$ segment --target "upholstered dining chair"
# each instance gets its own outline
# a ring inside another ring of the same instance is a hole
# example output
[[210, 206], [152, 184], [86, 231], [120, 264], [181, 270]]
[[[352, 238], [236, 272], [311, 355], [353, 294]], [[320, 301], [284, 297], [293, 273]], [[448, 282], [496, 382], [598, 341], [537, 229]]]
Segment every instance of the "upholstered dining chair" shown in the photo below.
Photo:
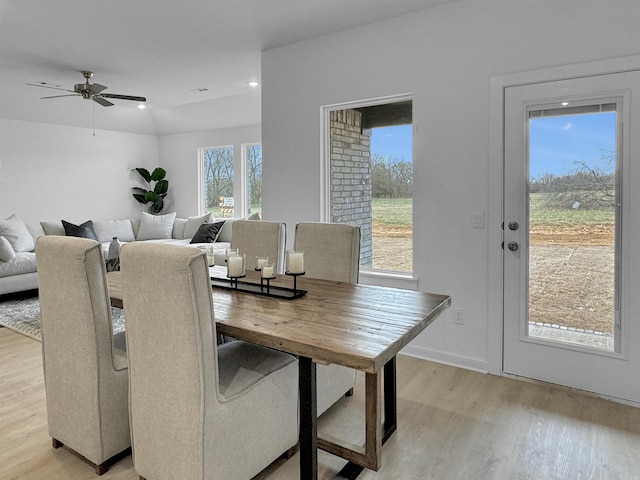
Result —
[[284, 453], [290, 452], [298, 440], [298, 367], [296, 357], [240, 340], [217, 346], [212, 294], [205, 254], [197, 248], [137, 242], [124, 245], [121, 251], [121, 273], [125, 314], [127, 325], [127, 347], [129, 360], [131, 429], [134, 466], [140, 477], [149, 480], [169, 480], [250, 479]]
[[277, 273], [284, 273], [284, 254], [286, 242], [286, 224], [283, 222], [279, 222], [259, 220], [237, 220], [233, 222], [231, 245], [232, 249], [238, 248], [240, 255], [245, 254], [245, 264], [247, 269], [254, 269], [256, 266], [256, 256], [269, 256], [269, 262], [275, 264]]
[[43, 236], [38, 239], [36, 249], [42, 329], [42, 345], [48, 425], [54, 448], [65, 445], [92, 463], [98, 476], [105, 473], [114, 461], [127, 454], [131, 443], [130, 436], [128, 406], [128, 376], [124, 332], [113, 336], [110, 301], [106, 281], [106, 273], [101, 243], [83, 238], [56, 236]]
[[[345, 282], [354, 284], [358, 282], [359, 274], [360, 240], [360, 227], [343, 224], [311, 222], [301, 222], [296, 225], [294, 243], [294, 250], [304, 252], [304, 268], [306, 276], [321, 279]], [[356, 379], [356, 371], [345, 366], [333, 365], [317, 365], [316, 379], [317, 385], [317, 411], [319, 416], [346, 394], [351, 395]]]

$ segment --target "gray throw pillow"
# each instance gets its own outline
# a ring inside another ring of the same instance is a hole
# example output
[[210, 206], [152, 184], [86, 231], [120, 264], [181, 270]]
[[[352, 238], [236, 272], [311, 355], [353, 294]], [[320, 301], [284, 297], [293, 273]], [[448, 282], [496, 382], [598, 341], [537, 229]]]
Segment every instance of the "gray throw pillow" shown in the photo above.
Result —
[[72, 223], [63, 220], [61, 221], [65, 231], [65, 235], [68, 236], [78, 237], [92, 239], [98, 241], [97, 236], [94, 230], [92, 220], [89, 220], [79, 225], [76, 225]]
[[173, 226], [176, 215], [175, 212], [163, 215], [154, 215], [143, 212], [141, 214], [139, 230], [136, 239], [139, 240], [167, 239], [172, 239]]
[[0, 236], [0, 261], [7, 262], [11, 262], [16, 256], [15, 252], [9, 241], [3, 236]]
[[199, 228], [193, 237], [190, 243], [192, 244], [197, 243], [211, 243], [215, 242], [217, 237], [225, 222], [224, 220], [212, 223], [203, 223]]
[[33, 237], [29, 232], [26, 226], [22, 220], [14, 214], [4, 220], [0, 220], [0, 235], [6, 238], [15, 252], [29, 252], [34, 250], [35, 244]]

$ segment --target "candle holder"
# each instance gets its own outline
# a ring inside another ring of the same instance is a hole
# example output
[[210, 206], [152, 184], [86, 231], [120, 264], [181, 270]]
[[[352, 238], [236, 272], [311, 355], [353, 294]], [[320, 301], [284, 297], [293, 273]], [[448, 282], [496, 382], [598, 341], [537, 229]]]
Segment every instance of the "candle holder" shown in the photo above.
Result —
[[269, 257], [267, 256], [256, 256], [255, 269], [255, 271], [261, 271], [263, 267], [269, 264]]
[[246, 276], [243, 274], [244, 275], [234, 276], [227, 275], [227, 278], [229, 278], [230, 284], [232, 289], [238, 290], [238, 279], [243, 278]]
[[237, 279], [245, 276], [245, 255], [236, 255], [234, 256], [229, 256], [227, 260], [227, 277], [231, 279], [233, 285], [235, 279], [235, 284], [237, 289]]
[[294, 294], [298, 291], [297, 286], [297, 277], [300, 276], [305, 275], [305, 272], [285, 272], [285, 275], [290, 276], [294, 277], [293, 278], [294, 283], [293, 284], [293, 288]]

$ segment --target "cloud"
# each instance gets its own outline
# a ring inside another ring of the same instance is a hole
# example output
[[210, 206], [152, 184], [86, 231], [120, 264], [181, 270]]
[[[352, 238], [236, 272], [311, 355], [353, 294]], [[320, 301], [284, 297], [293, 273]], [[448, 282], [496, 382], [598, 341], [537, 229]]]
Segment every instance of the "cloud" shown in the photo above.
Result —
[[570, 130], [573, 126], [571, 123], [567, 123], [566, 125], [562, 127], [562, 130], [566, 131]]

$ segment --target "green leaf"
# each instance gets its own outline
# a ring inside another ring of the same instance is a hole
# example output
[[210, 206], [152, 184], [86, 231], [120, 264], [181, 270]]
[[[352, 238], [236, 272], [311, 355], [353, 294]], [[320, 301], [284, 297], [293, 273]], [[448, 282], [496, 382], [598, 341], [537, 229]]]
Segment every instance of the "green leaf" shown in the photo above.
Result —
[[147, 191], [145, 195], [145, 201], [148, 202], [154, 202], [158, 199], [158, 195], [155, 192], [151, 191]]
[[132, 170], [135, 170], [143, 177], [145, 181], [150, 182], [152, 179], [152, 177], [150, 173], [147, 169], [143, 168], [136, 168]]
[[159, 180], [156, 184], [154, 188], [154, 192], [159, 195], [164, 194], [166, 195], [167, 192], [169, 187], [169, 182], [166, 180]]
[[155, 168], [155, 169], [151, 175], [151, 180], [155, 181], [159, 181], [165, 178], [166, 174], [166, 172], [163, 168], [159, 167]]
[[146, 204], [147, 202], [146, 198], [144, 194], [133, 194], [133, 196], [137, 201], [141, 203]]

